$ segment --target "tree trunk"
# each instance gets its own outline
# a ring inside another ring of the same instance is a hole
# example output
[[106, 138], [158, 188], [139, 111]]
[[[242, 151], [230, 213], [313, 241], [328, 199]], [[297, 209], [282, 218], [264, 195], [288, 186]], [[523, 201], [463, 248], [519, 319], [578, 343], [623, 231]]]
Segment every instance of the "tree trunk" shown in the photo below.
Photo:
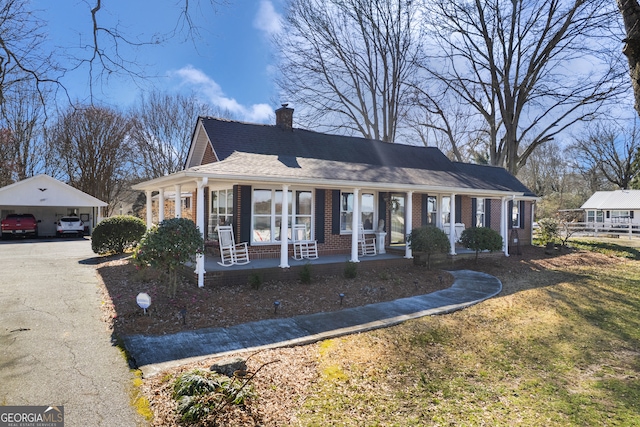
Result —
[[625, 43], [622, 52], [628, 59], [630, 74], [635, 100], [635, 108], [640, 116], [640, 6], [637, 0], [617, 0], [618, 6], [623, 18], [627, 37], [624, 41]]

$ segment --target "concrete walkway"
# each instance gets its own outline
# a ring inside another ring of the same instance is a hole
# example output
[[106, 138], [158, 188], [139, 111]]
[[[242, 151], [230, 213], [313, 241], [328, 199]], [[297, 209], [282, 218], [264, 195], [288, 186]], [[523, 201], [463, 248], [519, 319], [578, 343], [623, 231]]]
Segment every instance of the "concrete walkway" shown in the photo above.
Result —
[[329, 338], [391, 326], [407, 320], [430, 315], [449, 313], [473, 305], [496, 295], [502, 291], [502, 283], [496, 278], [486, 274], [467, 270], [451, 271], [455, 283], [449, 288], [425, 295], [410, 297], [332, 312], [325, 312], [279, 319], [272, 319], [241, 324], [226, 328], [209, 328], [160, 336], [135, 335], [123, 337], [126, 348], [146, 377], [153, 375], [167, 368], [208, 357], [220, 356], [241, 351], [254, 351], [262, 349], [307, 344]]
[[95, 267], [86, 262], [94, 257], [89, 239], [51, 239], [0, 241], [0, 405], [64, 406], [64, 425], [68, 427], [85, 426], [100, 427], [149, 425], [136, 412], [130, 403], [134, 377], [121, 353], [111, 342], [111, 334], [101, 316], [99, 287]]

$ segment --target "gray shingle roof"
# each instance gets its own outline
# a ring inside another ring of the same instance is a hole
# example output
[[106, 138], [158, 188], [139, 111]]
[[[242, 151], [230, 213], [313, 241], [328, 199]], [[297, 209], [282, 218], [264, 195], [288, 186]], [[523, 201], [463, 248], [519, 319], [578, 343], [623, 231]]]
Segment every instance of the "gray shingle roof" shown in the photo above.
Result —
[[221, 162], [190, 168], [195, 171], [222, 174], [237, 175], [245, 177], [260, 175], [274, 178], [281, 177], [314, 180], [344, 180], [405, 185], [437, 186], [481, 190], [517, 192], [530, 196], [536, 196], [504, 168], [451, 162], [438, 148], [387, 143], [363, 138], [333, 135], [298, 129], [284, 130], [276, 126], [251, 124], [208, 118], [200, 118], [215, 151]]

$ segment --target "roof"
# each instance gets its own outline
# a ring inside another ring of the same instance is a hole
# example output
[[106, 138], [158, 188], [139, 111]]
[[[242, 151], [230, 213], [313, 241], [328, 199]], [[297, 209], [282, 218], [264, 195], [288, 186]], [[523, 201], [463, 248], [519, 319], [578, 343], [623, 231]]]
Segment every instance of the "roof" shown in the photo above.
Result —
[[277, 126], [252, 124], [208, 118], [201, 118], [203, 126], [219, 160], [224, 160], [234, 152], [241, 152], [259, 154], [303, 157], [350, 163], [362, 163], [379, 166], [402, 167], [435, 170], [453, 170], [453, 164], [438, 148], [387, 143], [380, 141], [356, 137], [327, 134], [300, 129], [284, 130]]
[[0, 188], [0, 206], [59, 206], [82, 207], [103, 207], [108, 205], [106, 203], [71, 186], [44, 174], [41, 174]]
[[[427, 174], [423, 168], [394, 167], [385, 165], [375, 165], [283, 155], [270, 155], [234, 152], [225, 160], [191, 168], [188, 171], [213, 177], [233, 177], [250, 181], [275, 182], [293, 182], [301, 184], [315, 184], [324, 183], [329, 186], [347, 182], [353, 185], [375, 187], [382, 189], [387, 188], [411, 187], [428, 188], [440, 191], [453, 188], [460, 189], [490, 191], [516, 191], [507, 184], [514, 184], [505, 179], [503, 183], [497, 179], [492, 182], [485, 180], [480, 182], [478, 177], [468, 173], [468, 169], [452, 162], [452, 167], [447, 170], [431, 170]], [[489, 168], [495, 176], [503, 176], [501, 172], [502, 168]], [[517, 190], [529, 191], [513, 178], [521, 186]]]
[[640, 190], [617, 190], [613, 191], [599, 191], [594, 193], [581, 207], [581, 209], [592, 210], [640, 210]]
[[[152, 185], [168, 183], [183, 178], [185, 182], [196, 177], [233, 180], [305, 184], [328, 187], [332, 186], [353, 185], [366, 186], [370, 188], [401, 190], [406, 187], [421, 191], [438, 191], [471, 190], [475, 193], [494, 193], [499, 192], [535, 198], [534, 194], [512, 175], [503, 168], [484, 165], [475, 165], [450, 161], [438, 148], [388, 143], [359, 137], [333, 135], [294, 128], [286, 130], [277, 126], [245, 123], [205, 117], [199, 117], [185, 169], [179, 173], [136, 185], [135, 189], [150, 189]], [[205, 150], [203, 144], [210, 143], [217, 161], [201, 165]]]

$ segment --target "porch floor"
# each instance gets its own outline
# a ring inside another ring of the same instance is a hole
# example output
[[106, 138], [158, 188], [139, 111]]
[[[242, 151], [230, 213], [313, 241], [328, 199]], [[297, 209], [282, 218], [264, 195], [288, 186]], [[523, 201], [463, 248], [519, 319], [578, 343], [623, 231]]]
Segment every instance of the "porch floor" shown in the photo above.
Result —
[[[338, 275], [343, 274], [346, 263], [351, 259], [350, 254], [322, 255], [315, 259], [296, 260], [291, 257], [288, 258], [289, 268], [280, 268], [280, 258], [261, 258], [251, 259], [249, 263], [241, 265], [223, 266], [219, 264], [220, 255], [205, 254], [205, 286], [247, 283], [251, 276], [257, 276], [261, 281], [280, 280], [297, 280], [302, 270], [306, 265], [310, 265], [315, 275]], [[387, 248], [387, 253], [373, 256], [365, 256], [359, 257], [358, 268], [374, 269], [388, 267], [400, 267], [414, 262], [413, 260], [404, 258], [405, 249], [403, 245]], [[462, 248], [456, 248], [457, 255], [437, 255], [432, 257], [432, 267], [451, 269], [456, 259], [461, 259], [475, 254], [475, 252]], [[190, 267], [190, 275], [197, 283], [197, 277]]]

